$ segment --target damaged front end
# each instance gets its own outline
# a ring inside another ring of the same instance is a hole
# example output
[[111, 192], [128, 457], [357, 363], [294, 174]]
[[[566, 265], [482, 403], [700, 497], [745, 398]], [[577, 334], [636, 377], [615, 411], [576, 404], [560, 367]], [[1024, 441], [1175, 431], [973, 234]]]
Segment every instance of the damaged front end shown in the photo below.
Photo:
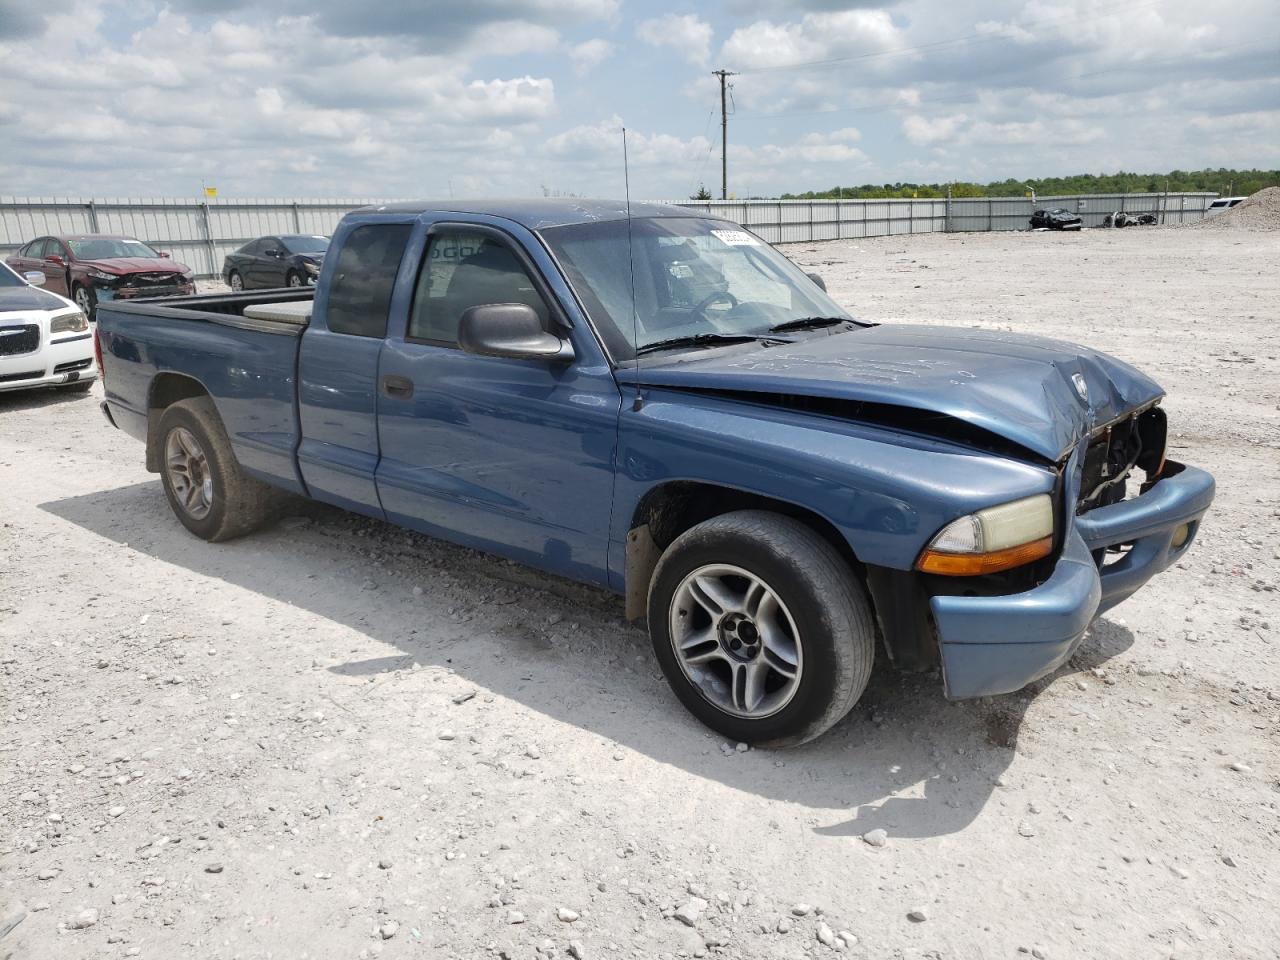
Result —
[[866, 425], [889, 443], [935, 441], [972, 451], [992, 462], [1018, 463], [1040, 472], [1041, 485], [1020, 491], [985, 489], [976, 464], [948, 473], [944, 458], [923, 465], [924, 472], [900, 482], [950, 512], [937, 526], [917, 529], [915, 561], [882, 551], [886, 540], [862, 531], [867, 551], [850, 541], [866, 573], [888, 654], [901, 667], [920, 670], [941, 666], [948, 696], [959, 698], [1011, 692], [1050, 672], [1072, 654], [1093, 618], [1126, 598], [1187, 550], [1214, 495], [1213, 478], [1203, 471], [1166, 460], [1167, 428], [1159, 384], [1115, 357], [1060, 341], [987, 330], [936, 327], [881, 326], [766, 349], [723, 351], [617, 373], [620, 381], [695, 396]]
[[998, 579], [959, 583], [930, 578], [919, 585], [928, 600], [929, 622], [949, 698], [962, 698], [1011, 692], [1055, 670], [1074, 653], [1089, 624], [1180, 558], [1193, 541], [1214, 496], [1214, 480], [1207, 472], [1166, 459], [1166, 415], [1153, 405], [1100, 428], [1082, 440], [1060, 471], [1062, 524], [1053, 556]]
[[869, 566], [867, 574], [888, 655], [899, 668], [918, 671], [941, 667], [947, 695], [955, 699], [1012, 692], [1056, 669], [1074, 653], [1089, 624], [1099, 615], [1127, 598], [1157, 573], [1174, 563], [1189, 547], [1214, 496], [1214, 482], [1209, 473], [1166, 459], [1167, 423], [1164, 411], [1154, 403], [1095, 430], [1058, 464], [1054, 498], [1059, 510], [1052, 553], [1042, 559], [988, 576], [954, 577]]

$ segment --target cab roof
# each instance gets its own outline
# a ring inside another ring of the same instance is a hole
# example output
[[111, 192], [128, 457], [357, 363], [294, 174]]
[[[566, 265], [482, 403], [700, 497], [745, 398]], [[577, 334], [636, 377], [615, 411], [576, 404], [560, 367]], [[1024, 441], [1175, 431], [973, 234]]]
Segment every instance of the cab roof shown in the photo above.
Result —
[[[361, 214], [379, 213], [420, 214], [431, 212], [475, 214], [505, 218], [533, 230], [576, 224], [627, 219], [626, 201], [571, 198], [536, 198], [532, 199], [451, 200], [445, 201], [411, 201], [369, 206], [353, 212]], [[692, 217], [724, 219], [695, 208], [648, 202], [631, 202], [632, 218], [687, 218]]]

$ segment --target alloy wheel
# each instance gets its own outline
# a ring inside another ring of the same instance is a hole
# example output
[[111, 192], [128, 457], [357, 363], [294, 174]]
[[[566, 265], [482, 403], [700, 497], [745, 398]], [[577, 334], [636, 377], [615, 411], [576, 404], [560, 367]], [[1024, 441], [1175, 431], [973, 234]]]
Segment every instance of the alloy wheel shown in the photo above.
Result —
[[683, 672], [708, 700], [725, 713], [749, 719], [762, 719], [783, 710], [796, 694], [803, 671], [802, 644], [796, 622], [778, 594], [762, 578], [742, 568], [722, 563], [701, 566], [687, 575], [674, 593], [670, 608], [670, 635], [674, 652]]
[[209, 514], [213, 503], [213, 483], [207, 456], [193, 434], [184, 427], [175, 427], [167, 436], [165, 446], [166, 473], [172, 490], [183, 509], [192, 519], [201, 520]]

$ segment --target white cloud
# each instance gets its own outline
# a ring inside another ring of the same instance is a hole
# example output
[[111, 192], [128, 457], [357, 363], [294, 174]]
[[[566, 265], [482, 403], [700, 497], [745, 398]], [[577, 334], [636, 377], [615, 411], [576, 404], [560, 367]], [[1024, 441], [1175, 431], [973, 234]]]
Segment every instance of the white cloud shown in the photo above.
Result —
[[[620, 170], [622, 163], [622, 120], [617, 115], [595, 124], [578, 125], [547, 139], [546, 150], [550, 156], [576, 163], [595, 164], [602, 161], [607, 164], [616, 161]], [[629, 129], [627, 133], [628, 161], [633, 166], [688, 163], [704, 157], [710, 147], [709, 140], [702, 136], [686, 139], [663, 133], [651, 134]]]
[[692, 14], [679, 15], [670, 13], [659, 17], [645, 20], [637, 25], [636, 36], [649, 45], [670, 47], [685, 59], [696, 66], [706, 66], [709, 60], [713, 29], [711, 25]]
[[595, 38], [572, 46], [569, 50], [569, 56], [574, 65], [576, 74], [580, 76], [587, 74], [613, 55], [616, 49], [613, 43], [600, 38]]
[[[1273, 56], [1280, 15], [1276, 0], [1234, 0], [1229, 18], [1194, 0], [1117, 5], [1111, 0], [726, 0], [726, 4], [629, 4], [639, 24], [623, 31], [620, 0], [486, 0], [444, 7], [406, 0], [352, 6], [349, 0], [279, 0], [267, 13], [241, 0], [211, 6], [202, 0], [69, 0], [49, 15], [37, 4], [0, 14], [0, 183], [7, 192], [63, 195], [191, 192], [203, 176], [227, 195], [416, 195], [444, 192], [505, 195], [537, 193], [542, 183], [567, 193], [620, 193], [620, 117], [631, 126], [632, 196], [677, 197], [719, 182], [719, 89], [710, 67], [734, 69], [729, 139], [730, 191], [767, 194], [849, 182], [1048, 175], [1085, 170], [1273, 166], [1280, 151], [1280, 65]], [[71, 112], [40, 109], [50, 99], [77, 105]]]
[[886, 9], [867, 10], [855, 9], [829, 13], [809, 13], [797, 22], [777, 24], [765, 19], [735, 30], [724, 44], [720, 56], [727, 62], [743, 68], [770, 68], [885, 52], [903, 44], [901, 31], [895, 25]]
[[903, 133], [910, 142], [917, 145], [925, 145], [952, 139], [957, 131], [967, 118], [964, 114], [958, 114], [928, 118], [913, 114], [904, 118], [902, 124]]

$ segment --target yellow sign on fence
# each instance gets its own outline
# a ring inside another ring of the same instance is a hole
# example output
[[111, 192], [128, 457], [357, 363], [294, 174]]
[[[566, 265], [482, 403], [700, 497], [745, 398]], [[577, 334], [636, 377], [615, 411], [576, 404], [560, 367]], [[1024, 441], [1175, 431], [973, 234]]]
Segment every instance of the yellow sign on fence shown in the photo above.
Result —
[[211, 198], [216, 198], [217, 194], [217, 188], [212, 186], [206, 186], [204, 189], [204, 193], [206, 197]]

